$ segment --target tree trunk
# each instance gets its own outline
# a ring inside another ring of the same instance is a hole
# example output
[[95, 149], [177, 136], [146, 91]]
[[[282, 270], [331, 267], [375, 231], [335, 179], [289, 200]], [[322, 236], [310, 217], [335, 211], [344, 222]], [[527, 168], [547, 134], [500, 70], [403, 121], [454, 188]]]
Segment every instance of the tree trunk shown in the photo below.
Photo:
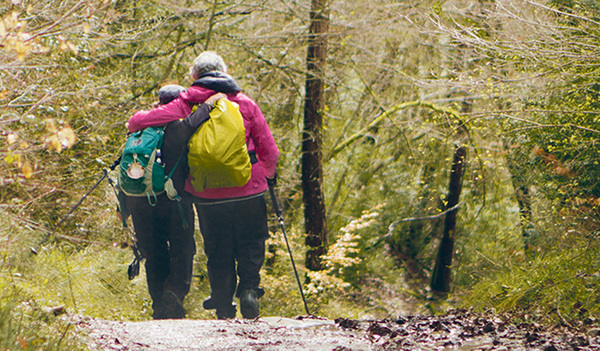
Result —
[[455, 150], [449, 184], [449, 191], [447, 199], [445, 222], [442, 238], [438, 249], [438, 253], [434, 269], [432, 274], [431, 289], [435, 292], [446, 293], [450, 291], [451, 275], [451, 268], [453, 256], [454, 240], [454, 236], [456, 224], [456, 217], [458, 209], [453, 207], [458, 206], [460, 194], [462, 189], [462, 177], [464, 173], [463, 168], [466, 156], [466, 148], [462, 146]]
[[312, 6], [310, 15], [311, 19], [307, 57], [306, 93], [304, 115], [304, 127], [302, 137], [302, 182], [307, 250], [306, 267], [311, 270], [319, 270], [323, 268], [321, 256], [326, 252], [327, 242], [327, 229], [325, 205], [322, 188], [323, 175], [322, 158], [322, 130], [324, 99], [324, 90], [323, 71], [326, 59], [329, 17], [326, 0], [312, 0]]

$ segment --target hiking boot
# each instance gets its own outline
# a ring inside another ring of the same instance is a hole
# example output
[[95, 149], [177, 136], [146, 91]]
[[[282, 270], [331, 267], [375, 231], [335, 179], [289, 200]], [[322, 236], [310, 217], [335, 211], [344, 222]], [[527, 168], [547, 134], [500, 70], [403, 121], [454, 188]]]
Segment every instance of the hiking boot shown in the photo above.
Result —
[[247, 289], [242, 291], [240, 295], [240, 307], [243, 318], [248, 319], [256, 319], [259, 315], [259, 307], [258, 294], [255, 289]]
[[176, 296], [174, 292], [170, 291], [164, 291], [163, 295], [161, 307], [156, 315], [155, 319], [181, 319], [185, 318], [185, 312], [182, 301]]
[[154, 302], [152, 308], [153, 306], [153, 309], [152, 318], [156, 320], [163, 319], [167, 319], [169, 318], [165, 315], [165, 311], [163, 306], [162, 305], [162, 304]]
[[217, 307], [216, 310], [217, 319], [223, 320], [226, 319], [232, 319], [236, 317], [237, 308], [235, 303], [233, 303], [228, 307], [223, 307], [225, 308]]
[[[203, 308], [207, 310], [210, 310], [219, 308], [219, 305], [217, 301], [211, 297], [207, 297], [203, 302]], [[234, 302], [231, 302], [232, 306], [235, 307], [238, 305]]]
[[217, 304], [215, 300], [211, 297], [207, 297], [203, 302], [203, 308], [207, 310], [215, 309], [217, 308]]

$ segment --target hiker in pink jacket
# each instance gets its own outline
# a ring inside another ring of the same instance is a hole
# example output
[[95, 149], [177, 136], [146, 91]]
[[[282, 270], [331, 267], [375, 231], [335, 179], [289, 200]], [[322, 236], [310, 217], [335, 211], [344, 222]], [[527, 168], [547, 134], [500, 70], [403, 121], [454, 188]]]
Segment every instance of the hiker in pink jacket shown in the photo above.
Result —
[[212, 295], [203, 303], [204, 309], [216, 309], [217, 319], [235, 318], [236, 314], [236, 304], [232, 301], [235, 294], [240, 300], [240, 307], [243, 318], [253, 319], [259, 315], [259, 299], [265, 292], [260, 286], [260, 270], [264, 262], [265, 252], [265, 241], [268, 237], [266, 205], [264, 194], [270, 184], [274, 186], [276, 178], [276, 169], [279, 152], [267, 123], [259, 107], [253, 100], [243, 93], [233, 78], [226, 73], [226, 66], [223, 60], [218, 54], [209, 51], [201, 54], [195, 59], [190, 71], [191, 76], [194, 81], [191, 87], [172, 102], [149, 111], [139, 111], [130, 118], [128, 126], [129, 131], [135, 131], [151, 126], [163, 125], [175, 119], [186, 118], [192, 110], [193, 105], [202, 103], [209, 97], [217, 92], [225, 93], [228, 99], [238, 104], [244, 120], [248, 150], [253, 163], [251, 177], [246, 185], [239, 187], [207, 189], [199, 193], [193, 189], [189, 176], [184, 189], [194, 196], [194, 203], [199, 218], [200, 228], [204, 241], [204, 249], [208, 259], [207, 268]]

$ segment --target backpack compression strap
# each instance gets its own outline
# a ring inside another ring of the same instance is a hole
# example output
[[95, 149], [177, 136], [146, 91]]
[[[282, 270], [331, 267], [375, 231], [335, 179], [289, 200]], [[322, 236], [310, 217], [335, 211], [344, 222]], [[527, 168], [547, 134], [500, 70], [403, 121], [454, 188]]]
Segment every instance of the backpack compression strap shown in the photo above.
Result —
[[[185, 230], [189, 227], [181, 202], [181, 198], [178, 194], [172, 183], [171, 178], [181, 159], [184, 154], [180, 154], [179, 158], [177, 159], [176, 163], [171, 171], [165, 180], [165, 189], [167, 192], [167, 196], [172, 200], [177, 201], [178, 210], [182, 221], [182, 225]], [[168, 183], [172, 189], [167, 190], [166, 188]], [[171, 182], [167, 181], [171, 180]]]

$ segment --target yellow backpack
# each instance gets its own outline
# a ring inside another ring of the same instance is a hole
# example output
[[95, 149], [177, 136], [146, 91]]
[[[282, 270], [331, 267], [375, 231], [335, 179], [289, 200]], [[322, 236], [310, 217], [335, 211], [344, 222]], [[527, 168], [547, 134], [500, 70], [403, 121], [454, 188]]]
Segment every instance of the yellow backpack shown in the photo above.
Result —
[[188, 162], [193, 186], [196, 191], [201, 191], [211, 188], [236, 187], [245, 185], [250, 179], [252, 165], [246, 143], [244, 122], [237, 104], [226, 99], [219, 99], [210, 114], [210, 118], [202, 124], [191, 138], [189, 144]]

